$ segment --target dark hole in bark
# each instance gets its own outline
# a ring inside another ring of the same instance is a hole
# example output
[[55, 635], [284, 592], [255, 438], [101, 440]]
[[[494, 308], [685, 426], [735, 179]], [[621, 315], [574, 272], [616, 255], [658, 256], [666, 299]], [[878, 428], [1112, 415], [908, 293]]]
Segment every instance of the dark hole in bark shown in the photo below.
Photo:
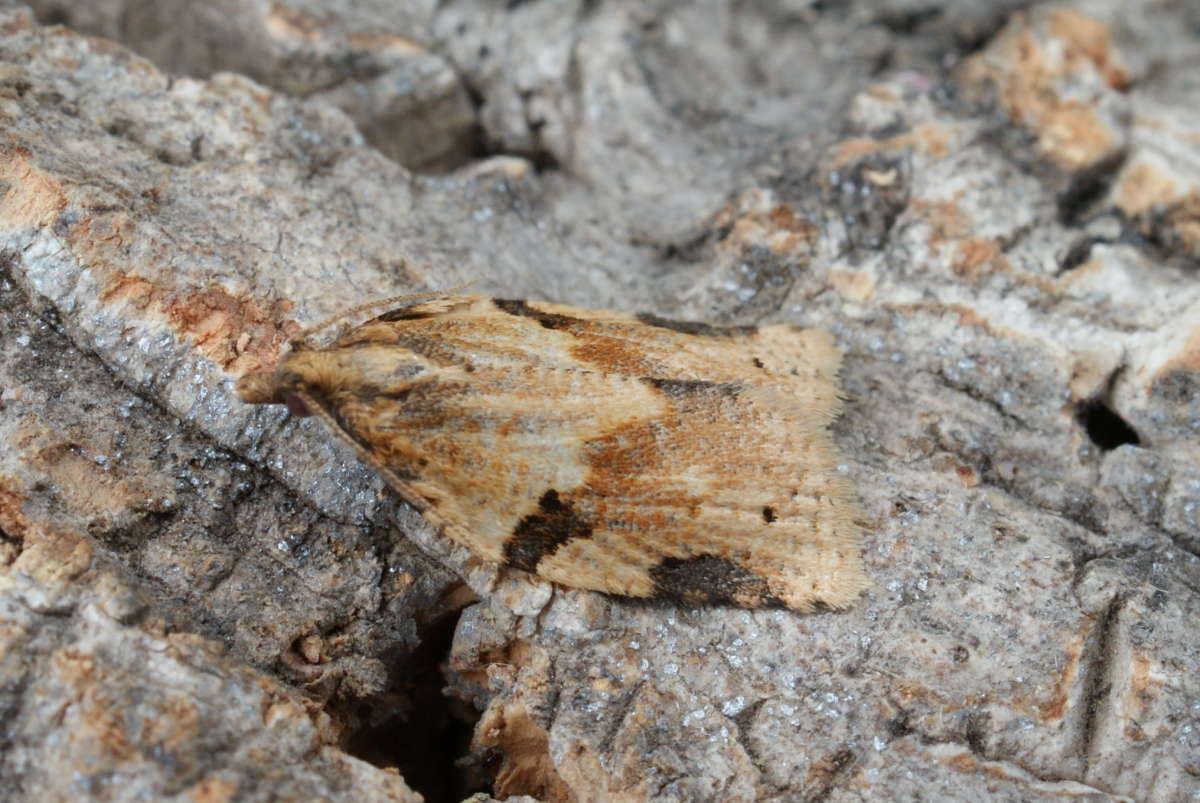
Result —
[[1060, 222], [1067, 226], [1073, 226], [1079, 223], [1099, 205], [1108, 192], [1113, 178], [1116, 174], [1111, 160], [1106, 160], [1103, 165], [1098, 165], [1078, 175], [1058, 197], [1058, 214]]
[[1078, 418], [1092, 442], [1105, 451], [1109, 451], [1123, 444], [1139, 445], [1140, 440], [1135, 430], [1116, 413], [1101, 401], [1094, 400], [1085, 404], [1078, 413]]
[[71, 16], [69, 10], [61, 6], [51, 6], [38, 15], [42, 24], [47, 26], [58, 25], [69, 26], [71, 21]]
[[1092, 249], [1097, 241], [1093, 238], [1086, 238], [1073, 244], [1062, 260], [1060, 266], [1060, 272], [1065, 273], [1077, 268], [1086, 262], [1090, 257]]
[[459, 760], [468, 755], [472, 736], [479, 714], [470, 706], [443, 693], [445, 682], [439, 666], [449, 653], [459, 611], [455, 609], [423, 627], [420, 634], [421, 644], [407, 660], [409, 671], [395, 683], [410, 702], [403, 710], [375, 724], [366, 724], [347, 739], [346, 749], [351, 755], [381, 767], [395, 767], [408, 785], [429, 803], [464, 800], [477, 792], [491, 792], [491, 783], [480, 767]]

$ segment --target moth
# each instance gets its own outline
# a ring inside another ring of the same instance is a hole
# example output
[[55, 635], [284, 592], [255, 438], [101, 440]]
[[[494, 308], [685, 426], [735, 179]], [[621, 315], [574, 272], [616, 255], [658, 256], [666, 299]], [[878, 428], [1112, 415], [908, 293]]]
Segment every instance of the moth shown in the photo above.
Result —
[[840, 409], [836, 380], [841, 356], [827, 333], [785, 325], [724, 328], [545, 303], [450, 294], [394, 309], [343, 334], [325, 349], [297, 342], [274, 370], [249, 373], [236, 383], [241, 400], [255, 404], [286, 404], [293, 414], [316, 415], [378, 470], [393, 489], [447, 535], [484, 558], [563, 585], [634, 597], [670, 597], [684, 602], [785, 607], [801, 611], [849, 606], [867, 584], [860, 553], [860, 516], [852, 486], [837, 470], [839, 459], [828, 425]]

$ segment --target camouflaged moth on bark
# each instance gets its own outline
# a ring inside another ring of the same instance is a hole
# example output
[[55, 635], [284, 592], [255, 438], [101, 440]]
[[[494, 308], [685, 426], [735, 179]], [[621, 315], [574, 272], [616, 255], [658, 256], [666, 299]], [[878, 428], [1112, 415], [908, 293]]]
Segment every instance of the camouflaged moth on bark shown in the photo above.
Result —
[[866, 584], [860, 553], [859, 513], [852, 488], [836, 469], [838, 456], [827, 426], [840, 407], [835, 380], [841, 356], [826, 333], [787, 326], [724, 328], [550, 304], [472, 296], [447, 296], [393, 310], [347, 332], [326, 349], [297, 344], [274, 371], [246, 374], [237, 385], [238, 395], [249, 403], [285, 403], [296, 414], [316, 414], [379, 470], [396, 492], [454, 539], [486, 558], [568, 586], [617, 594], [753, 607], [779, 605], [802, 611], [851, 605]]

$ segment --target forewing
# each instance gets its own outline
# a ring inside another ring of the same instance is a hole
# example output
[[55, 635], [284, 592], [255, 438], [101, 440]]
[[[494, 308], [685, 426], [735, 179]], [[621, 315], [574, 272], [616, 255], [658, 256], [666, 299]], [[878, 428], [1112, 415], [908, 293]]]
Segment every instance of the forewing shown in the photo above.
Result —
[[723, 330], [560, 306], [469, 297], [446, 298], [389, 313], [342, 337], [334, 348], [357, 349], [366, 343], [416, 352], [436, 366], [404, 393], [385, 396], [348, 391], [322, 401], [345, 432], [385, 467], [406, 498], [415, 499], [455, 538], [486, 557], [567, 585], [635, 596], [668, 596], [751, 606], [778, 604], [802, 610], [850, 603], [865, 584], [858, 549], [858, 514], [851, 490], [838, 471], [836, 451], [825, 425], [836, 413], [837, 352], [825, 334], [786, 327]]

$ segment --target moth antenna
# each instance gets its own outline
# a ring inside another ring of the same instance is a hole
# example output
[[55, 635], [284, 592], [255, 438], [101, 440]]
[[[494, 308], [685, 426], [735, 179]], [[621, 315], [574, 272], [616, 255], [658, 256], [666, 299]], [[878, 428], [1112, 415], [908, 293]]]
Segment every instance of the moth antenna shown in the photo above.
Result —
[[466, 289], [475, 284], [477, 280], [473, 280], [453, 287], [420, 293], [398, 295], [371, 301], [346, 309], [302, 330], [290, 339], [289, 343], [294, 349], [298, 346], [305, 346], [310, 336], [346, 318], [356, 315], [365, 311], [388, 305], [441, 297], [451, 295]]

